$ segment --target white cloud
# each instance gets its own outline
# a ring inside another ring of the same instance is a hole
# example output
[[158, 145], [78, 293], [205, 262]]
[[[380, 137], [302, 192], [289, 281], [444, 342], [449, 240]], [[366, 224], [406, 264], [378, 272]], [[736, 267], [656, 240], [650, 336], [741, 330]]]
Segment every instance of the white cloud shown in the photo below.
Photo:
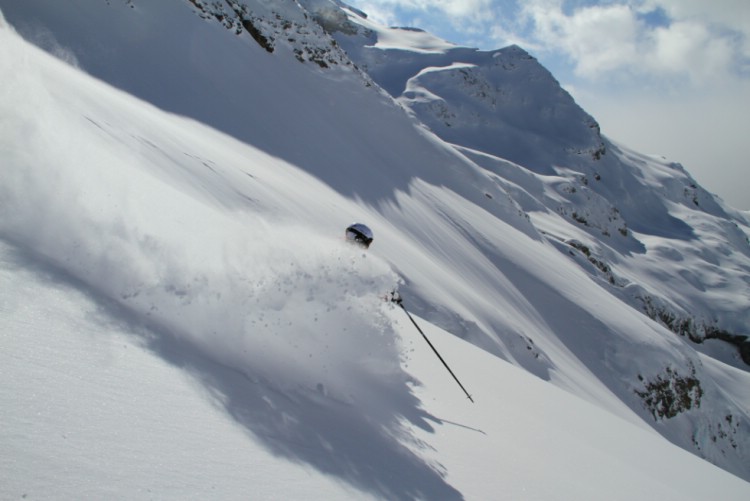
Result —
[[750, 4], [745, 0], [713, 0], [709, 3], [705, 0], [646, 0], [642, 2], [642, 7], [647, 10], [662, 9], [672, 18], [678, 20], [702, 20], [708, 23], [719, 25], [724, 25], [736, 31], [750, 35]]
[[[495, 18], [498, 11], [499, 4], [498, 0], [360, 0], [349, 2], [367, 13], [369, 17], [378, 22], [386, 25], [403, 24], [404, 12], [411, 16], [411, 21], [421, 20], [428, 24], [453, 25], [456, 29], [460, 28], [464, 32], [477, 30], [477, 24], [483, 25], [482, 31], [486, 33]], [[419, 26], [421, 28], [425, 28], [424, 24]]]
[[470, 17], [477, 11], [486, 9], [493, 4], [493, 0], [364, 0], [366, 1], [353, 2], [361, 9], [370, 14], [369, 8], [374, 11], [381, 12], [394, 12], [397, 8], [404, 11], [408, 10], [422, 12], [430, 12], [439, 11], [443, 14], [462, 17]]
[[451, 16], [456, 16], [464, 18], [473, 17], [475, 13], [485, 11], [492, 6], [494, 0], [381, 0], [376, 2], [383, 5], [388, 5], [399, 6], [403, 8], [427, 12], [437, 10], [442, 12]]
[[651, 44], [653, 49], [645, 59], [646, 67], [649, 71], [680, 76], [685, 75], [689, 77], [693, 83], [700, 85], [713, 82], [718, 79], [725, 79], [731, 74], [734, 57], [732, 48], [729, 42], [725, 39], [714, 37], [705, 26], [694, 22], [675, 22], [668, 28], [658, 28], [651, 33]]
[[494, 2], [491, 0], [429, 0], [431, 1], [415, 0], [419, 3], [422, 4], [426, 10], [433, 9], [440, 9], [450, 16], [454, 16], [462, 18], [475, 18], [483, 15], [483, 13], [489, 12]]
[[586, 77], [593, 77], [602, 72], [616, 69], [634, 60], [637, 55], [638, 26], [633, 12], [625, 6], [589, 7], [578, 10], [572, 15], [566, 15], [563, 11], [561, 2], [538, 1], [527, 3], [523, 9], [523, 16], [533, 24], [532, 38], [542, 50], [562, 53], [573, 61], [577, 73]]
[[708, 26], [714, 31], [720, 34], [732, 44], [741, 57], [746, 59], [745, 64], [747, 65], [750, 58], [750, 4], [745, 0], [714, 0], [710, 2], [703, 0], [644, 0], [644, 8], [653, 10], [659, 8], [663, 10], [669, 17], [677, 22], [691, 21]]
[[[567, 12], [561, 0], [537, 0], [524, 3], [523, 16], [530, 26], [529, 38], [539, 50], [550, 53], [560, 53], [571, 61], [577, 76], [588, 79], [611, 79], [620, 80], [625, 76], [646, 77], [653, 81], [663, 78], [670, 80], [685, 79], [699, 86], [715, 82], [737, 72], [736, 62], [741, 59], [743, 34], [719, 22], [727, 16], [709, 16], [701, 9], [676, 8], [674, 1], [622, 2], [580, 7]], [[664, 26], [648, 23], [643, 15], [660, 8], [667, 20]], [[731, 26], [740, 26], [742, 22], [734, 22]]]

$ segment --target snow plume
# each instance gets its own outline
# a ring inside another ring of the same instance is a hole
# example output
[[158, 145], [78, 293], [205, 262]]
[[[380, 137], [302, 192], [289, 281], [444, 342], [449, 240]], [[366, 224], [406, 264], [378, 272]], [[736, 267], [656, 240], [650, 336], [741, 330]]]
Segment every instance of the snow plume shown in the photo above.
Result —
[[[216, 362], [283, 388], [305, 387], [337, 393], [341, 397], [366, 390], [355, 385], [377, 367], [377, 377], [400, 374], [396, 336], [389, 323], [382, 297], [398, 283], [385, 261], [277, 214], [272, 219], [259, 213], [211, 207], [212, 197], [201, 199], [197, 187], [209, 185], [217, 175], [212, 170], [192, 171], [180, 165], [184, 185], [171, 182], [155, 164], [149, 166], [148, 155], [179, 157], [186, 145], [175, 146], [156, 133], [149, 137], [144, 158], [133, 153], [133, 140], [120, 124], [108, 126], [108, 115], [75, 115], [89, 103], [67, 102], [63, 107], [54, 92], [65, 93], [64, 85], [46, 86], [43, 78], [18, 78], [10, 78], [0, 105], [0, 149], [3, 159], [0, 192], [0, 237], [27, 251], [30, 259], [42, 262], [119, 305], [133, 321], [209, 355]], [[71, 118], [84, 126], [66, 127]], [[19, 100], [29, 104], [20, 108], [12, 105]], [[246, 184], [258, 183], [246, 175]]]
[[[170, 208], [196, 206], [195, 200], [176, 192], [173, 200], [154, 199], [147, 190], [136, 193], [129, 181], [139, 173], [123, 169], [111, 158], [101, 158], [82, 169], [78, 159], [60, 156], [43, 164], [26, 163], [23, 152], [13, 152], [5, 167], [0, 195], [5, 216], [0, 224], [0, 235], [27, 249], [34, 249], [40, 258], [128, 309], [133, 315], [203, 349], [218, 361], [249, 374], [287, 385], [318, 383], [330, 388], [337, 380], [351, 381], [351, 374], [340, 373], [368, 366], [363, 359], [376, 359], [379, 367], [399, 368], [394, 335], [381, 311], [383, 295], [397, 282], [385, 263], [337, 240], [318, 236], [313, 229], [248, 215], [239, 222], [217, 212], [206, 218], [199, 217], [199, 209], [184, 221], [185, 211]], [[161, 216], [143, 221], [149, 213]]]

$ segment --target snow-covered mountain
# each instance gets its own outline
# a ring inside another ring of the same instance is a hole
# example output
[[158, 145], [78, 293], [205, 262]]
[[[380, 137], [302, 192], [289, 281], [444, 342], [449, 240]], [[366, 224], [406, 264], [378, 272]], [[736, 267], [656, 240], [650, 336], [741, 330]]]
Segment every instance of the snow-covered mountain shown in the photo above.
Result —
[[[2, 286], [3, 392], [3, 496], [73, 494], [169, 497], [241, 497], [256, 488], [258, 497], [301, 498], [316, 490], [319, 498], [476, 499], [726, 498], [745, 499], [750, 491], [750, 406], [747, 329], [750, 319], [750, 221], [699, 186], [679, 163], [637, 153], [609, 139], [539, 63], [519, 46], [487, 52], [455, 46], [419, 30], [378, 26], [340, 2], [322, 1], [1, 1], [0, 105]], [[405, 317], [381, 297], [395, 286], [478, 402], [466, 402]], [[339, 243], [344, 227], [358, 219], [375, 231], [375, 243], [367, 255]], [[45, 56], [15, 35], [14, 29], [68, 64]], [[669, 444], [654, 433], [737, 476], [739, 480]]]

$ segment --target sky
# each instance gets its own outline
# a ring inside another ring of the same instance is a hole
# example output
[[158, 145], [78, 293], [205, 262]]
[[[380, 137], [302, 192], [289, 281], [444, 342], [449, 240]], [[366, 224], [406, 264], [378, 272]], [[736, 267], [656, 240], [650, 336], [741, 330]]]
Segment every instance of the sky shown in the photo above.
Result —
[[605, 136], [641, 152], [661, 155], [682, 164], [705, 189], [718, 195], [735, 208], [750, 211], [750, 178], [747, 174], [749, 150], [747, 138], [750, 127], [750, 2], [743, 0], [536, 0], [346, 0], [349, 4], [366, 12], [371, 19], [392, 26], [411, 26], [421, 28], [452, 42], [488, 50], [518, 44], [537, 58], [599, 123]]

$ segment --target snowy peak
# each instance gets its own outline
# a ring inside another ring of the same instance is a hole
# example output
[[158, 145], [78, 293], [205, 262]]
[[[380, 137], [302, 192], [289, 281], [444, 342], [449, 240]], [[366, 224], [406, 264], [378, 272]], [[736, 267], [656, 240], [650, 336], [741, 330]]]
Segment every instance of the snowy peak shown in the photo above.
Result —
[[[511, 160], [541, 173], [552, 173], [552, 166], [567, 155], [584, 155], [588, 158], [599, 159], [605, 151], [597, 123], [575, 103], [571, 97], [548, 72], [530, 55], [517, 46], [491, 52], [485, 62], [483, 54], [475, 64], [457, 62], [446, 66], [426, 68], [408, 80], [400, 100], [445, 141]], [[463, 62], [467, 58], [455, 58]]]
[[563, 154], [598, 159], [606, 152], [596, 121], [578, 106], [552, 75], [533, 57], [520, 47], [513, 46], [493, 51], [484, 51], [450, 44], [424, 32], [401, 28], [382, 28], [351, 12], [350, 20], [361, 27], [357, 32], [339, 31], [333, 34], [355, 63], [367, 71], [371, 77], [435, 133], [446, 141], [507, 159], [543, 173], [552, 173], [552, 166]]

